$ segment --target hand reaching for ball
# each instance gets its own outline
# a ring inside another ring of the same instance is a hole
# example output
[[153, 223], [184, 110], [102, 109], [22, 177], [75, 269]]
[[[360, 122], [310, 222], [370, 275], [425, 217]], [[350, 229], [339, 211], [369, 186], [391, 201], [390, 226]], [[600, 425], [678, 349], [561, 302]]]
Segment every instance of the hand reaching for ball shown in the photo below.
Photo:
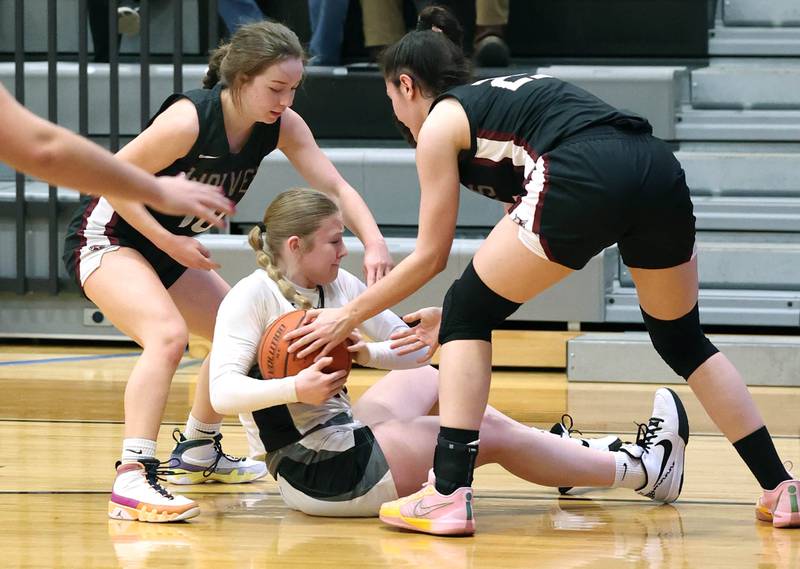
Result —
[[299, 402], [314, 405], [321, 405], [340, 391], [345, 385], [349, 370], [339, 370], [332, 373], [326, 373], [322, 370], [333, 363], [333, 358], [325, 356], [321, 358], [308, 367], [299, 372], [295, 378], [295, 390]]
[[360, 365], [365, 366], [369, 361], [369, 352], [367, 345], [359, 331], [357, 329], [352, 331], [346, 342], [347, 346], [347, 351], [351, 353], [355, 362]]

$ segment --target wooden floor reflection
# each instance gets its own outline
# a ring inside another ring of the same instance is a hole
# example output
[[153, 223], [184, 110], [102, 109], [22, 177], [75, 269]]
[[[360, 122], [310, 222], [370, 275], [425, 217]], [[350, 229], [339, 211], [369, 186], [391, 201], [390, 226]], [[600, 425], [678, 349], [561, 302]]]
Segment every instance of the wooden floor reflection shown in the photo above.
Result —
[[[775, 529], [754, 519], [753, 505], [759, 490], [732, 448], [719, 434], [693, 432], [687, 454], [686, 480], [681, 500], [673, 506], [658, 506], [628, 490], [597, 491], [574, 498], [559, 498], [555, 490], [529, 484], [492, 465], [479, 469], [475, 480], [478, 533], [474, 538], [436, 538], [394, 530], [373, 519], [326, 519], [309, 517], [285, 508], [271, 479], [242, 486], [206, 485], [180, 488], [201, 504], [202, 515], [188, 522], [175, 524], [143, 524], [108, 520], [105, 508], [121, 437], [120, 397], [132, 359], [117, 348], [108, 352], [0, 352], [0, 362], [49, 361], [0, 366], [0, 548], [3, 567], [237, 568], [272, 567], [407, 567], [443, 569], [484, 567], [558, 569], [583, 568], [719, 568], [800, 569], [800, 531]], [[545, 425], [579, 398], [582, 406], [576, 420], [588, 430], [607, 427], [610, 407], [626, 438], [633, 437], [633, 419], [644, 420], [649, 409], [640, 409], [654, 386], [631, 386], [629, 402], [617, 386], [568, 385], [562, 374], [509, 374], [500, 381], [500, 406]], [[174, 383], [167, 420], [180, 424], [185, 416], [197, 362], [186, 360]], [[781, 455], [797, 463], [800, 459], [800, 439], [793, 429], [775, 439]], [[246, 446], [243, 429], [231, 421], [223, 429], [226, 452], [244, 453]], [[164, 458], [172, 447], [171, 427], [164, 426], [159, 439], [159, 454]], [[361, 371], [352, 380], [357, 393], [375, 378]], [[60, 357], [114, 355], [120, 357], [58, 361]], [[796, 420], [797, 412], [786, 407], [784, 421]], [[798, 393], [787, 390], [767, 395], [797, 397]], [[591, 398], [604, 413], [592, 413]]]

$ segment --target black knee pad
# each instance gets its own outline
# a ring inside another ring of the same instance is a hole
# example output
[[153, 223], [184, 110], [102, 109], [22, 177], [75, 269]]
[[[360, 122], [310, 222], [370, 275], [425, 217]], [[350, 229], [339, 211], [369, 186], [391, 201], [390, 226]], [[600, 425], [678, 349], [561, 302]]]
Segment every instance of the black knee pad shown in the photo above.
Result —
[[513, 302], [500, 296], [485, 285], [475, 271], [471, 261], [461, 277], [454, 282], [449, 289], [444, 300], [442, 320], [439, 335], [439, 344], [455, 340], [472, 339], [491, 341], [491, 331], [517, 310], [521, 304]]
[[717, 348], [706, 338], [700, 326], [698, 305], [696, 303], [691, 311], [685, 315], [675, 320], [660, 320], [649, 315], [640, 307], [643, 317], [654, 347], [665, 362], [679, 375], [688, 380], [689, 376], [709, 358], [718, 352]]

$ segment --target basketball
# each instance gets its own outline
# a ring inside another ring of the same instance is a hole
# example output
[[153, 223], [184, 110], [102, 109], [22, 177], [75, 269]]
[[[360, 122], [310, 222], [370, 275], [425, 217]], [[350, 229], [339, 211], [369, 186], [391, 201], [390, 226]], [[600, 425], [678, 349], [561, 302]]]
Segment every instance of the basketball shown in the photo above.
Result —
[[[295, 375], [313, 364], [318, 352], [302, 358], [297, 358], [295, 353], [288, 353], [289, 342], [284, 339], [285, 334], [300, 327], [306, 314], [306, 310], [297, 310], [285, 314], [279, 317], [267, 328], [260, 342], [258, 353], [258, 365], [264, 379], [282, 378]], [[326, 373], [331, 373], [338, 370], [346, 370], [348, 375], [352, 365], [352, 355], [347, 350], [347, 343], [343, 342], [334, 348], [328, 355], [333, 358], [333, 362], [322, 370]]]

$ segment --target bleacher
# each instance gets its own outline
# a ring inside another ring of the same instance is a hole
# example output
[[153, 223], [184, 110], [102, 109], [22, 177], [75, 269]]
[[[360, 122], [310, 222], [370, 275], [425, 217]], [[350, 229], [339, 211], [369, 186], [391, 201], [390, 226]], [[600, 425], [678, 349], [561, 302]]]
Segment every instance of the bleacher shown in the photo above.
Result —
[[[719, 1], [710, 24], [706, 55], [666, 58], [631, 52], [631, 57], [545, 57], [540, 54], [515, 60], [511, 69], [477, 69], [479, 77], [523, 72], [548, 74], [574, 82], [611, 103], [646, 116], [654, 126], [655, 134], [673, 143], [692, 190], [699, 233], [702, 322], [729, 333], [720, 345], [744, 371], [749, 383], [765, 385], [800, 381], [800, 340], [794, 335], [800, 320], [800, 183], [796, 173], [800, 151], [800, 13], [794, 0], [753, 3], [746, 0]], [[413, 249], [417, 218], [418, 188], [412, 150], [404, 146], [391, 123], [391, 110], [377, 69], [356, 65], [338, 68], [311, 68], [294, 107], [304, 116], [338, 170], [360, 191], [386, 234], [396, 262]], [[629, 273], [613, 247], [592, 260], [586, 268], [523, 307], [512, 318], [514, 328], [532, 329], [538, 326], [601, 329], [569, 340], [566, 365], [570, 381], [678, 380], [655, 354], [641, 329], [641, 318]], [[114, 329], [94, 320], [95, 310], [72, 289], [54, 297], [39, 291], [47, 274], [47, 193], [45, 184], [28, 183], [28, 277], [32, 294], [20, 296], [10, 292], [14, 275], [14, 187], [11, 171], [0, 171], [0, 286], [0, 336], [120, 337]], [[273, 196], [288, 187], [303, 184], [286, 159], [277, 152], [267, 158], [231, 224], [231, 235], [209, 234], [200, 238], [223, 267], [220, 274], [232, 283], [255, 268], [244, 235]], [[500, 205], [462, 191], [457, 239], [447, 269], [424, 289], [395, 308], [400, 312], [424, 305], [440, 304], [448, 285], [458, 276], [501, 213]], [[101, 142], [109, 135], [108, 64], [91, 64], [89, 133]], [[123, 63], [120, 67], [120, 136], [129, 137], [139, 132], [139, 64]], [[77, 130], [77, 64], [63, 60], [58, 67], [59, 122]], [[47, 116], [47, 63], [34, 61], [25, 64], [27, 106]], [[155, 62], [150, 68], [150, 107], [153, 112], [172, 88], [172, 65]], [[357, 240], [350, 238], [345, 268], [359, 274], [363, 250]], [[11, 2], [0, 0], [0, 52], [8, 51], [7, 16]], [[205, 69], [201, 63], [183, 65], [184, 86], [197, 85]], [[61, 231], [76, 198], [74, 192], [59, 190]], [[14, 64], [0, 62], [0, 81], [14, 92]], [[184, 10], [185, 29], [196, 30], [199, 11]], [[512, 23], [519, 29], [524, 12], [512, 3]], [[201, 42], [190, 33], [184, 48], [191, 52]], [[168, 30], [169, 13], [153, 16]], [[781, 336], [761, 335], [779, 329]], [[598, 347], [607, 356], [598, 359]]]

